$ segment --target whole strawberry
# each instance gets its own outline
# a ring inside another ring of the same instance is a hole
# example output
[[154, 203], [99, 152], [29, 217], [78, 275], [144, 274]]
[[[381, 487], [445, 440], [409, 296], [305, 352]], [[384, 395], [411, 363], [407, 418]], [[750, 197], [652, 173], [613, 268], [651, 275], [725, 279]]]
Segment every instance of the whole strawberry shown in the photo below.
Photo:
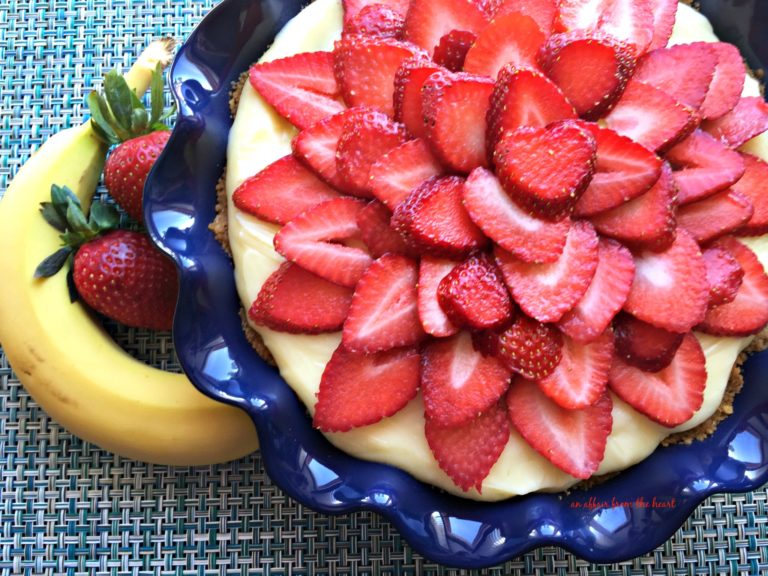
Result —
[[163, 79], [159, 68], [155, 71], [151, 84], [151, 103], [148, 109], [128, 86], [123, 77], [113, 71], [107, 74], [104, 79], [103, 94], [95, 91], [89, 95], [87, 101], [91, 114], [91, 125], [98, 138], [108, 145], [117, 145], [108, 157], [104, 169], [104, 183], [110, 195], [136, 221], [143, 224], [143, 188], [148, 174], [169, 138], [168, 127], [161, 122], [173, 113], [173, 109], [164, 112]]
[[152, 243], [146, 235], [128, 230], [116, 230], [82, 245], [74, 257], [73, 277], [75, 285], [83, 301], [100, 313], [126, 325], [161, 330], [170, 330], [177, 298], [178, 282], [175, 266]]
[[49, 277], [58, 273], [66, 264], [70, 263], [68, 283], [71, 301], [81, 300], [98, 312], [128, 326], [170, 331], [177, 297], [178, 283], [175, 267], [153, 244], [145, 233], [116, 229], [120, 216], [114, 207], [99, 201], [93, 202], [86, 217], [79, 199], [66, 187], [53, 185], [50, 202], [41, 203], [41, 212], [46, 221], [59, 231], [62, 247], [42, 261], [35, 271], [35, 278]]
[[143, 189], [148, 174], [168, 140], [170, 133], [166, 131], [158, 131], [131, 139], [116, 147], [109, 156], [104, 167], [104, 183], [109, 193], [113, 198], [132, 218], [141, 223], [143, 222]]

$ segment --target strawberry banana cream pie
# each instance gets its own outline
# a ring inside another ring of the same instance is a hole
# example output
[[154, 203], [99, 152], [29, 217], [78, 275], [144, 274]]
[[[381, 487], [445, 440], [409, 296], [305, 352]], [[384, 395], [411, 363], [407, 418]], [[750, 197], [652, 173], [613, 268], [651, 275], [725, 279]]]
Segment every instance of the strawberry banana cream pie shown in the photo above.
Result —
[[239, 293], [251, 324], [273, 357], [284, 378], [308, 407], [315, 426], [340, 448], [357, 457], [389, 463], [450, 492], [476, 499], [495, 500], [539, 490], [560, 491], [586, 478], [624, 469], [648, 456], [668, 436], [698, 427], [719, 411], [738, 355], [768, 323], [768, 278], [761, 263], [768, 261], [768, 166], [764, 132], [768, 127], [768, 109], [735, 46], [718, 42], [704, 16], [671, 0], [410, 0], [317, 0], [287, 25], [260, 63], [251, 68], [230, 136], [227, 175], [227, 229]]

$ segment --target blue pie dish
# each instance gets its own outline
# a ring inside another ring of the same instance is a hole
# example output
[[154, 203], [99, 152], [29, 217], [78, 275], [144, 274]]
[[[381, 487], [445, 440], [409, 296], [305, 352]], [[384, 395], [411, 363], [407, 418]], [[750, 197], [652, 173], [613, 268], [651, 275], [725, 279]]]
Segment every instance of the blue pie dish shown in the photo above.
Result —
[[[476, 568], [499, 564], [539, 546], [559, 546], [588, 561], [603, 563], [622, 561], [646, 553], [667, 540], [703, 500], [713, 493], [752, 491], [768, 481], [768, 353], [754, 354], [744, 365], [745, 386], [734, 404], [734, 414], [719, 425], [715, 434], [701, 442], [658, 449], [651, 457], [594, 488], [569, 494], [535, 494], [497, 503], [480, 503], [454, 497], [418, 481], [406, 473], [386, 465], [362, 461], [340, 452], [312, 427], [305, 408], [276, 370], [260, 359], [243, 335], [231, 262], [208, 228], [215, 215], [215, 186], [224, 168], [227, 138], [231, 122], [228, 101], [232, 83], [266, 49], [282, 26], [302, 8], [301, 0], [224, 0], [203, 20], [179, 51], [170, 75], [179, 114], [170, 142], [149, 178], [145, 192], [145, 219], [154, 241], [174, 259], [181, 272], [180, 300], [174, 326], [174, 339], [181, 364], [195, 385], [210, 397], [245, 409], [257, 425], [266, 472], [290, 497], [315, 510], [334, 515], [368, 509], [388, 518], [417, 552], [448, 566]], [[768, 2], [700, 1], [721, 37], [737, 44], [755, 69], [768, 60]], [[641, 501], [653, 504], [654, 500], [665, 507], [637, 505]]]

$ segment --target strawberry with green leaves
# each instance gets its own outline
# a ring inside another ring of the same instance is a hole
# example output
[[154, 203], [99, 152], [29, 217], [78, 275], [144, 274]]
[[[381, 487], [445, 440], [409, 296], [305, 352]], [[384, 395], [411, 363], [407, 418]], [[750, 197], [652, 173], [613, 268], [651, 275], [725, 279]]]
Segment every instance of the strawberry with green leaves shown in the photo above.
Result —
[[104, 183], [113, 199], [136, 221], [143, 223], [143, 189], [148, 174], [168, 141], [169, 136], [168, 127], [162, 123], [174, 110], [164, 111], [163, 80], [159, 68], [152, 78], [150, 106], [149, 110], [117, 72], [113, 71], [105, 75], [103, 95], [95, 91], [89, 95], [87, 101], [92, 117], [91, 124], [96, 135], [109, 145], [117, 145], [108, 157], [104, 169]]
[[128, 326], [164, 330], [171, 329], [178, 291], [178, 281], [175, 266], [152, 243], [146, 234], [134, 231], [116, 229], [120, 217], [115, 208], [101, 202], [94, 202], [86, 219], [79, 199], [68, 189], [53, 185], [52, 200], [41, 205], [42, 215], [52, 226], [61, 232], [62, 248], [44, 260], [36, 269], [35, 276], [39, 278], [49, 277], [57, 273], [69, 262], [71, 266], [70, 295], [73, 301], [78, 297], [96, 311]]

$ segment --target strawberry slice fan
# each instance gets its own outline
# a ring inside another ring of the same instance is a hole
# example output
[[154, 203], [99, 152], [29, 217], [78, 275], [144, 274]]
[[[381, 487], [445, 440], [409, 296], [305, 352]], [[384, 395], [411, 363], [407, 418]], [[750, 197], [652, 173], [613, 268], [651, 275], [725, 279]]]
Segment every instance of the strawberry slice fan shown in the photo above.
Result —
[[[768, 105], [759, 97], [742, 96], [747, 70], [738, 50], [728, 43], [669, 44], [678, 3], [667, 0], [344, 0], [343, 31], [330, 52], [307, 52], [250, 66], [249, 82], [265, 102], [296, 128], [290, 153], [242, 183], [232, 196], [235, 208], [275, 226], [274, 248], [286, 261], [266, 280], [246, 314], [253, 325], [291, 334], [341, 333], [341, 341], [322, 373], [312, 424], [324, 433], [344, 433], [399, 413], [420, 394], [424, 408], [424, 436], [436, 462], [461, 492], [483, 493], [483, 482], [514, 434], [575, 481], [595, 476], [604, 457], [617, 398], [670, 432], [693, 417], [703, 404], [708, 369], [700, 338], [756, 336], [768, 323], [768, 277], [746, 238], [768, 233], [768, 165], [742, 147], [768, 128]], [[478, 566], [447, 554], [448, 563]], [[402, 517], [397, 526], [411, 533]]]

